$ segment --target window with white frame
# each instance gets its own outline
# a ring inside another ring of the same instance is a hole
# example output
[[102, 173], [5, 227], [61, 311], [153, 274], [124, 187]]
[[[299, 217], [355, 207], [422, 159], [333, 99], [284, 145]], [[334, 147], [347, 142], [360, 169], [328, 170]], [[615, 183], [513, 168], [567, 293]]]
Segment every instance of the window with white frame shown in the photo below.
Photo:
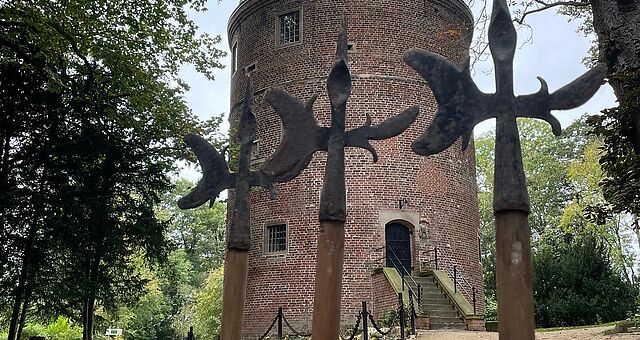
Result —
[[290, 12], [279, 15], [277, 24], [278, 42], [277, 46], [283, 46], [297, 43], [301, 41], [301, 13], [299, 9], [294, 11]]
[[281, 253], [287, 251], [287, 225], [283, 223], [279, 224], [270, 225], [266, 226], [265, 234], [265, 253]]

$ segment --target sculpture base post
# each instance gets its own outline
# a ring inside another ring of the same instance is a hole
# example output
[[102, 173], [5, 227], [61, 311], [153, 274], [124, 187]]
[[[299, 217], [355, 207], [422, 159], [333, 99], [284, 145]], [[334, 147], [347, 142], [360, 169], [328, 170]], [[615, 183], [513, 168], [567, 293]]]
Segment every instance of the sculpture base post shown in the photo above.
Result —
[[244, 311], [248, 270], [248, 250], [232, 249], [228, 249], [225, 261], [225, 269], [223, 291], [223, 305], [221, 325], [221, 339], [230, 340], [242, 340], [243, 315]]
[[498, 300], [499, 340], [534, 340], [535, 336], [533, 309], [533, 286], [530, 238], [531, 234], [527, 219], [528, 213], [518, 210], [507, 210], [495, 212], [496, 226], [497, 290]]
[[341, 310], [341, 294], [344, 252], [344, 222], [334, 221], [320, 221], [320, 233], [318, 237], [315, 289], [312, 329], [312, 338], [318, 340], [335, 339], [339, 339], [340, 320]]

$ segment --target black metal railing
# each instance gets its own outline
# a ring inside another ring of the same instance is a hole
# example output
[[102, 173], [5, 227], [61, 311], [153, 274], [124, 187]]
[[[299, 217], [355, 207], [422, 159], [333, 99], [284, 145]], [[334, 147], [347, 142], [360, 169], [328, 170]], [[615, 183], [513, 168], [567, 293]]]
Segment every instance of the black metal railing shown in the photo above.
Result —
[[[375, 249], [375, 251], [379, 251], [385, 249], [386, 253], [384, 258], [390, 258], [392, 263], [397, 263], [396, 270], [398, 270], [401, 277], [402, 290], [405, 290], [405, 286], [409, 292], [409, 298], [417, 300], [420, 309], [422, 298], [422, 286], [418, 283], [414, 279], [404, 266], [403, 267], [399, 258], [392, 248], [387, 245], [379, 248]], [[415, 286], [415, 290], [406, 282], [409, 281]]]
[[[360, 334], [362, 334], [361, 340], [367, 340], [371, 339], [369, 333], [369, 324], [382, 336], [388, 335], [393, 329], [396, 324], [399, 328], [401, 340], [407, 340], [407, 320], [409, 323], [409, 334], [416, 334], [415, 321], [416, 316], [415, 307], [413, 303], [413, 297], [409, 296], [408, 315], [405, 307], [402, 293], [398, 293], [398, 305], [394, 315], [388, 325], [386, 330], [378, 324], [369, 310], [366, 301], [363, 301], [361, 309], [356, 319], [354, 326], [348, 331], [346, 335], [340, 335], [341, 340], [353, 340]], [[276, 326], [277, 339], [280, 340], [284, 339], [285, 334], [285, 325], [291, 332], [286, 335], [293, 335], [299, 337], [310, 337], [312, 333], [303, 333], [295, 330], [288, 321], [285, 316], [280, 306], [276, 315], [267, 328], [258, 339], [262, 340], [267, 338]], [[195, 339], [193, 337], [188, 340]], [[193, 336], [192, 330], [190, 333]]]
[[459, 288], [467, 298], [471, 297], [474, 315], [477, 311], [477, 303], [476, 296], [477, 290], [459, 270], [457, 265], [453, 263], [449, 257], [443, 255], [443, 250], [436, 247], [425, 252], [427, 254], [433, 254], [433, 257], [424, 263], [435, 263], [435, 269], [440, 271], [440, 267], [453, 279], [454, 289], [454, 293], [458, 293]]

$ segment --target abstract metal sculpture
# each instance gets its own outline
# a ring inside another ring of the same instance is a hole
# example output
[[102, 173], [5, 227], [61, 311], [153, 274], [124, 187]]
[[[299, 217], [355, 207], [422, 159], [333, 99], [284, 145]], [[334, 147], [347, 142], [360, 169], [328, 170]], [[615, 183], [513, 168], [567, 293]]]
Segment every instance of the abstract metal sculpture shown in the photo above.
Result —
[[[328, 151], [319, 212], [320, 230], [318, 238], [314, 304], [312, 331], [314, 339], [339, 339], [341, 290], [344, 246], [344, 228], [346, 220], [345, 161], [344, 147], [357, 147], [367, 149], [372, 153], [374, 162], [377, 161], [377, 153], [369, 141], [388, 139], [401, 133], [415, 120], [419, 111], [418, 107], [413, 107], [372, 127], [371, 120], [368, 116], [366, 124], [358, 128], [345, 132], [345, 122], [346, 104], [351, 92], [351, 77], [347, 64], [347, 43], [346, 22], [343, 22], [339, 35], [335, 62], [327, 80], [327, 87], [331, 109], [331, 124], [330, 128], [318, 126], [313, 114], [312, 107], [317, 96], [314, 96], [305, 104], [281, 90], [270, 90], [267, 95], [267, 100], [282, 118], [285, 125], [298, 127], [293, 133], [298, 137], [290, 143], [296, 143], [290, 148], [296, 150], [295, 157], [287, 157], [285, 161], [272, 159], [275, 169], [304, 169], [315, 151]], [[289, 139], [286, 128], [283, 140]], [[284, 179], [280, 176], [272, 174], [273, 178]], [[287, 147], [287, 143], [283, 142], [280, 147]]]
[[442, 56], [419, 49], [413, 49], [405, 53], [405, 61], [427, 80], [439, 105], [435, 119], [425, 133], [412, 144], [413, 151], [422, 155], [436, 154], [451, 146], [459, 137], [463, 136], [463, 148], [467, 147], [475, 124], [489, 118], [497, 118], [494, 193], [493, 205], [496, 222], [497, 279], [500, 339], [534, 339], [534, 330], [531, 263], [530, 254], [530, 230], [527, 219], [530, 210], [530, 206], [523, 168], [521, 150], [516, 117], [525, 117], [543, 119], [551, 125], [554, 134], [559, 135], [561, 131], [560, 123], [550, 114], [550, 110], [564, 110], [576, 107], [586, 102], [603, 83], [607, 68], [601, 64], [562, 88], [550, 94], [544, 80], [540, 77], [541, 89], [535, 94], [515, 96], [513, 88], [513, 60], [517, 37], [505, 0], [494, 0], [489, 33], [489, 44], [495, 66], [496, 94], [487, 94], [480, 91], [471, 78], [468, 58], [461, 70]]

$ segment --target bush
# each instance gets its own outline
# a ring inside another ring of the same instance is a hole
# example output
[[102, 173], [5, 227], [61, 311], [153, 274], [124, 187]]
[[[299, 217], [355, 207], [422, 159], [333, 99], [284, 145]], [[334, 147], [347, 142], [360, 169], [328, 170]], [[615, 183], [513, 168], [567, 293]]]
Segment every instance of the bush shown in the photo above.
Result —
[[546, 244], [537, 251], [533, 259], [534, 271], [534, 294], [535, 316], [537, 327], [558, 327], [597, 324], [625, 319], [628, 314], [635, 311], [635, 299], [637, 292], [635, 288], [623, 280], [621, 275], [613, 270], [605, 246], [596, 241], [595, 237], [584, 235], [579, 240], [569, 236], [552, 245]]

